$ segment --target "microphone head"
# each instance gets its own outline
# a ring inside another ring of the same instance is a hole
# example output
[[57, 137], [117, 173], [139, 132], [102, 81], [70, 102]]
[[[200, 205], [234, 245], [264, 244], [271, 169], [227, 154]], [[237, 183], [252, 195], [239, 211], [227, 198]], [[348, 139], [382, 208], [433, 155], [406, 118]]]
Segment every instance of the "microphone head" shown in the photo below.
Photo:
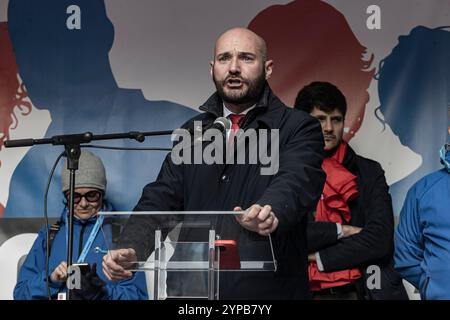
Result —
[[225, 130], [230, 130], [232, 125], [231, 121], [228, 118], [224, 117], [218, 117], [214, 122], [214, 126], [216, 127], [223, 132], [227, 131]]

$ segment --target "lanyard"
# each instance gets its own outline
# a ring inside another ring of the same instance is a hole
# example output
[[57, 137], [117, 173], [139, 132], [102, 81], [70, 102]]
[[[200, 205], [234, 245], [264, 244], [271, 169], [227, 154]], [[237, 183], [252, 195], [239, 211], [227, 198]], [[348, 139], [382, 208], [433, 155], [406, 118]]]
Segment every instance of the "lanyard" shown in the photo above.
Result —
[[[82, 252], [78, 258], [77, 263], [83, 263], [97, 235], [99, 230], [103, 223], [104, 217], [102, 214], [100, 217], [98, 217], [96, 222], [92, 230], [86, 243], [83, 248]], [[68, 243], [68, 232], [67, 215], [65, 215], [66, 229], [66, 243]]]

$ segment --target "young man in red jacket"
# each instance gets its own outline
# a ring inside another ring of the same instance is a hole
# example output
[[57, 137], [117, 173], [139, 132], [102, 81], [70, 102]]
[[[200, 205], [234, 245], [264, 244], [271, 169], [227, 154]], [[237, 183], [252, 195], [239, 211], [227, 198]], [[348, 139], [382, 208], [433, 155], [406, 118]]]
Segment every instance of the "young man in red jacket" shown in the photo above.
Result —
[[[310, 287], [316, 299], [363, 299], [372, 295], [367, 289], [364, 272], [372, 265], [384, 270], [393, 257], [393, 233], [394, 229], [392, 205], [384, 173], [379, 163], [359, 156], [353, 150], [343, 139], [345, 115], [347, 110], [346, 99], [337, 87], [328, 82], [314, 82], [302, 88], [296, 99], [295, 108], [305, 111], [320, 121], [324, 138], [326, 155], [322, 167], [327, 176], [322, 194], [315, 211], [310, 214], [307, 230]], [[378, 292], [389, 288], [375, 288]], [[396, 280], [401, 286], [401, 280], [397, 275]], [[381, 285], [387, 286], [382, 280]]]

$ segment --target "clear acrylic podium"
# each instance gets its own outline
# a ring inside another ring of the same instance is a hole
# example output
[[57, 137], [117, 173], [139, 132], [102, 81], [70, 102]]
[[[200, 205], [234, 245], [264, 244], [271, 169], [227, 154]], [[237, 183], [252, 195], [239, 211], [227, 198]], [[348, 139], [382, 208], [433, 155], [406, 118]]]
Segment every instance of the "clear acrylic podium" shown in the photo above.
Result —
[[275, 272], [277, 268], [272, 242], [270, 236], [262, 236], [243, 228], [237, 221], [235, 217], [241, 213], [232, 212], [202, 212], [153, 212], [102, 212], [98, 214], [105, 217], [102, 229], [109, 250], [124, 248], [132, 248], [136, 251], [137, 261], [133, 261], [127, 269], [138, 272], [146, 272], [147, 284], [149, 291], [149, 296], [156, 300], [171, 299], [207, 299], [211, 300], [220, 299], [221, 290], [227, 283], [221, 283], [221, 279], [225, 273], [233, 273], [244, 275], [249, 272]]

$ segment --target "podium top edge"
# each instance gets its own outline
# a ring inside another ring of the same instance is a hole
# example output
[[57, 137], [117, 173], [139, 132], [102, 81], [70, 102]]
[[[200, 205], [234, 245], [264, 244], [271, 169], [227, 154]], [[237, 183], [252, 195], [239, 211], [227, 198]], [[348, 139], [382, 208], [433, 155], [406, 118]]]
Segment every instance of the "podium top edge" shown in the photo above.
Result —
[[240, 215], [245, 213], [245, 211], [113, 211], [105, 212], [101, 211], [103, 212], [98, 212], [98, 215], [105, 216], [119, 216], [124, 215], [122, 216], [131, 215]]

